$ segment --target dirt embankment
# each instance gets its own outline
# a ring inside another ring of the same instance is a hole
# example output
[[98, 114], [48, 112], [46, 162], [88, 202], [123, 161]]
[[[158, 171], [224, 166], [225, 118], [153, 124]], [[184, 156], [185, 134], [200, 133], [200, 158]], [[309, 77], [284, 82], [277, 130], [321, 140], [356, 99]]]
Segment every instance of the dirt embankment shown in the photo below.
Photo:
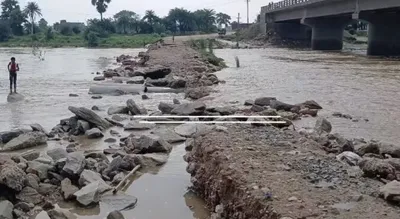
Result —
[[374, 179], [362, 177], [362, 171], [357, 167], [344, 164], [338, 161], [334, 155], [330, 155], [321, 150], [321, 145], [314, 141], [294, 131], [284, 130], [269, 126], [265, 127], [258, 127], [242, 124], [244, 125], [229, 125], [226, 132], [214, 132], [197, 138], [192, 151], [185, 158], [189, 161], [188, 170], [192, 176], [193, 187], [204, 198], [211, 209], [215, 210], [214, 218], [257, 219], [294, 218], [357, 218], [364, 219], [389, 218], [396, 219], [400, 213], [400, 209], [389, 204], [382, 199], [378, 198], [380, 186], [385, 185]]

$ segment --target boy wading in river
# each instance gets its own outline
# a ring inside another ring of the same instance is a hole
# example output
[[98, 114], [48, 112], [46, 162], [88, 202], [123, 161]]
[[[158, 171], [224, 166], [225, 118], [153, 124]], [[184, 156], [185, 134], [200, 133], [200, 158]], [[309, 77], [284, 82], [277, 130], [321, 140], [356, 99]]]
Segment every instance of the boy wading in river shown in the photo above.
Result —
[[17, 93], [16, 88], [17, 75], [17, 71], [19, 71], [19, 65], [14, 61], [16, 61], [14, 57], [13, 58], [12, 56], [11, 61], [8, 65], [9, 76], [10, 82], [10, 95], [12, 92], [12, 85], [14, 85], [14, 92]]

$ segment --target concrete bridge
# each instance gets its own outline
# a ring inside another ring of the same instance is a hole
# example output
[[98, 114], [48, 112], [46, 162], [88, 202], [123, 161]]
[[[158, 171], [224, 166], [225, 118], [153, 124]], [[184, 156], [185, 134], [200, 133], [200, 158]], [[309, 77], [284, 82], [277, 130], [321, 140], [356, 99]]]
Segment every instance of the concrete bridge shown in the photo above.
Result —
[[343, 32], [345, 27], [353, 20], [363, 20], [369, 22], [368, 37], [368, 55], [400, 56], [400, 0], [286, 0], [279, 2], [270, 4], [261, 8], [261, 14], [260, 18], [261, 30], [265, 32], [272, 27], [283, 39], [302, 40], [309, 40], [311, 37], [311, 47], [315, 50], [341, 50], [343, 46]]

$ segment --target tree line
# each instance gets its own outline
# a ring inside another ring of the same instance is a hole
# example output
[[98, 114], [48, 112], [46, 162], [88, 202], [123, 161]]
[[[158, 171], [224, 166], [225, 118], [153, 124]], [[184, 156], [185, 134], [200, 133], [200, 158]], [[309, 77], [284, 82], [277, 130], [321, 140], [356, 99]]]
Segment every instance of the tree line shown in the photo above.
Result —
[[47, 21], [42, 16], [42, 12], [37, 2], [29, 2], [22, 10], [17, 0], [3, 0], [1, 3], [0, 28], [0, 41], [7, 41], [10, 37], [34, 34], [42, 32], [46, 34], [46, 38], [50, 39], [55, 32], [64, 35], [80, 34], [82, 30], [84, 37], [87, 40], [106, 37], [110, 34], [150, 34], [154, 33], [158, 34], [177, 35], [187, 34], [195, 32], [208, 33], [216, 32], [220, 28], [225, 27], [230, 24], [231, 17], [223, 13], [217, 13], [211, 9], [200, 9], [193, 12], [183, 8], [175, 8], [170, 10], [167, 16], [161, 17], [156, 14], [153, 10], [147, 10], [142, 17], [135, 12], [127, 10], [120, 11], [112, 17], [108, 18], [104, 18], [104, 13], [107, 11], [109, 4], [112, 4], [111, 0], [91, 0], [91, 3], [99, 14], [99, 18], [89, 19], [84, 30], [66, 24], [58, 23], [49, 26]]

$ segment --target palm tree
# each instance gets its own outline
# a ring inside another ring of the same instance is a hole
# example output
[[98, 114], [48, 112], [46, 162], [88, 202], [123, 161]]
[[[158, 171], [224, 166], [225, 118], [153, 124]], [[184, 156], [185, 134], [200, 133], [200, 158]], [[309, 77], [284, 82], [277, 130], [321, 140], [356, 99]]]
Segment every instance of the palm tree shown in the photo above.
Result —
[[216, 16], [216, 21], [220, 26], [225, 25], [225, 27], [229, 24], [230, 24], [231, 17], [229, 15], [222, 13], [218, 13]]
[[111, 0], [91, 0], [92, 5], [95, 6], [96, 6], [96, 10], [99, 12], [101, 19], [102, 22], [103, 20], [103, 13], [105, 13], [108, 7], [108, 4], [110, 4]]
[[147, 21], [152, 27], [156, 21], [157, 22], [159, 19], [159, 18], [155, 13], [153, 10], [148, 10], [145, 12], [145, 16], [141, 19], [144, 21]]
[[31, 33], [33, 36], [34, 32], [35, 20], [36, 16], [42, 16], [41, 10], [36, 2], [28, 2], [27, 6], [25, 7], [24, 12], [30, 18], [31, 24]]

